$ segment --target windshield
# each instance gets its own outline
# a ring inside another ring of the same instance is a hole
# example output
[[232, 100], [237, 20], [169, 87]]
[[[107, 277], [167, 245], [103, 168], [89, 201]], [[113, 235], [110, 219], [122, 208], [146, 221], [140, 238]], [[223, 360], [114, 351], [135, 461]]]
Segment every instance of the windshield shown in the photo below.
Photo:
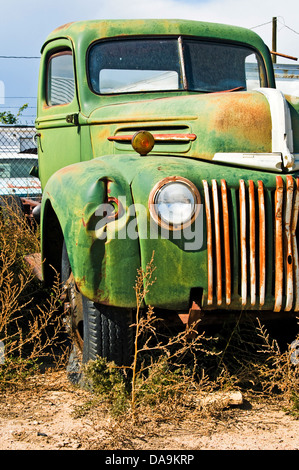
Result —
[[99, 94], [128, 93], [132, 92], [180, 90], [212, 92], [240, 89], [246, 90], [265, 85], [265, 75], [261, 57], [252, 49], [246, 46], [206, 41], [181, 37], [179, 38], [127, 39], [97, 42], [90, 48], [88, 62], [88, 69], [90, 85], [93, 91]]

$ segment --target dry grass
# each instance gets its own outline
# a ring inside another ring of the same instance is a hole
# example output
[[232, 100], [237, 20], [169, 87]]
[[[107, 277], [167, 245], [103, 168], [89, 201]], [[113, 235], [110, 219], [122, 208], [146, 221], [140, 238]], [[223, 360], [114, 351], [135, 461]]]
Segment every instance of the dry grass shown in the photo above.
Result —
[[[119, 423], [119, 430], [123, 430], [130, 426], [137, 431], [141, 426], [172, 421], [178, 421], [194, 414], [210, 412], [201, 399], [212, 393], [238, 390], [247, 396], [256, 398], [261, 397], [283, 402], [294, 414], [298, 414], [299, 367], [292, 362], [292, 350], [290, 346], [281, 351], [276, 340], [272, 340], [264, 325], [259, 322], [250, 320], [242, 322], [242, 314], [234, 325], [228, 324], [210, 334], [202, 328], [200, 323], [192, 325], [191, 328], [170, 336], [165, 334], [165, 330], [159, 328], [161, 322], [150, 306], [144, 313], [142, 306], [146, 294], [155, 280], [154, 275], [155, 267], [153, 257], [144, 271], [139, 269], [135, 286], [136, 298], [136, 334], [133, 363], [130, 367], [120, 368], [102, 359], [89, 363], [86, 370], [87, 376], [92, 377], [93, 391]], [[294, 330], [294, 340], [299, 339]], [[218, 408], [215, 404], [214, 411]]]
[[[155, 279], [154, 256], [144, 271], [140, 269], [137, 274], [135, 287], [136, 299], [136, 335], [133, 360], [130, 367], [120, 368], [101, 359], [88, 363], [85, 372], [93, 391], [90, 402], [75, 411], [79, 414], [91, 413], [95, 417], [95, 410], [105, 408], [116, 419], [110, 427], [116, 437], [115, 426], [125, 439], [128, 428], [137, 433], [141, 426], [149, 432], [153, 423], [173, 422], [208, 411], [200, 406], [200, 397], [215, 391], [239, 390], [255, 398], [262, 396], [283, 401], [294, 414], [298, 414], [299, 366], [292, 361], [294, 351], [289, 346], [281, 350], [276, 340], [271, 337], [265, 326], [257, 322], [241, 322], [242, 316], [233, 326], [228, 324], [211, 331], [204, 330], [201, 324], [194, 325], [188, 330], [169, 335], [151, 307], [144, 311], [142, 307], [144, 298]], [[29, 373], [35, 372], [43, 361], [60, 359], [64, 366], [66, 356], [56, 351], [61, 341], [61, 333], [64, 328], [61, 318], [60, 288], [58, 278], [51, 291], [46, 291], [34, 277], [24, 261], [24, 255], [39, 250], [39, 233], [27, 224], [26, 220], [7, 208], [10, 215], [4, 219], [0, 217], [0, 340], [5, 344], [5, 363], [0, 365], [0, 388], [22, 384]], [[293, 333], [292, 341], [299, 341], [298, 328]]]
[[0, 388], [19, 385], [29, 374], [37, 370], [40, 365], [47, 357], [53, 360], [55, 356], [54, 350], [61, 340], [60, 336], [63, 328], [60, 315], [60, 289], [58, 278], [50, 292], [45, 290], [40, 282], [34, 278], [32, 271], [23, 259], [26, 254], [39, 251], [39, 237], [38, 228], [29, 223], [25, 216], [21, 215], [15, 205], [4, 203], [2, 217], [0, 214], [0, 340], [4, 346], [5, 360], [0, 367]]

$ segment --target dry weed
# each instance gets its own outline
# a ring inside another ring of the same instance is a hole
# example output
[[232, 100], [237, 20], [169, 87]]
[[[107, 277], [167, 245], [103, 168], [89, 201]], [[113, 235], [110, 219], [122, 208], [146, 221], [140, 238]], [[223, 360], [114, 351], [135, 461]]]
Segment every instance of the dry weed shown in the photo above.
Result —
[[[135, 287], [136, 307], [135, 338], [133, 360], [130, 367], [120, 368], [101, 359], [87, 364], [85, 372], [93, 385], [95, 399], [81, 409], [80, 413], [94, 413], [95, 407], [107, 409], [116, 418], [120, 429], [131, 429], [133, 434], [141, 427], [150, 429], [153, 423], [163, 423], [187, 418], [189, 411], [192, 416], [203, 411], [198, 404], [198, 397], [209, 392], [238, 389], [245, 393], [260, 394], [270, 397], [282, 397], [298, 408], [298, 366], [292, 359], [290, 348], [284, 351], [280, 350], [276, 341], [272, 340], [262, 323], [241, 325], [241, 315], [233, 327], [224, 325], [216, 333], [208, 334], [198, 323], [176, 334], [166, 334], [161, 319], [156, 316], [153, 307], [144, 308], [145, 296], [155, 281], [154, 253], [145, 270], [138, 270]], [[0, 387], [17, 384], [46, 357], [57, 358], [55, 349], [60, 341], [64, 326], [61, 315], [60, 288], [58, 277], [49, 293], [35, 278], [23, 260], [25, 254], [39, 251], [39, 234], [27, 222], [8, 208], [9, 217], [0, 218], [0, 341], [5, 347], [5, 362], [0, 365]], [[299, 342], [299, 337], [294, 334], [294, 340]], [[60, 349], [58, 357], [64, 359]]]
[[[160, 423], [187, 418], [188, 414], [212, 412], [200, 406], [200, 397], [204, 397], [209, 393], [234, 390], [240, 390], [246, 394], [262, 394], [269, 397], [274, 393], [284, 399], [295, 400], [298, 389], [298, 366], [291, 363], [289, 351], [281, 353], [270, 340], [261, 324], [251, 321], [243, 323], [241, 314], [235, 324], [224, 325], [216, 335], [208, 335], [201, 327], [200, 323], [192, 325], [189, 329], [169, 336], [159, 329], [160, 323], [151, 306], [145, 312], [143, 307], [146, 294], [155, 280], [154, 275], [155, 269], [153, 256], [145, 270], [138, 270], [135, 287], [136, 297], [136, 322], [134, 326], [136, 332], [133, 362], [130, 367], [120, 368], [111, 363], [107, 364], [103, 359], [89, 364], [89, 373], [100, 366], [102, 373], [97, 376], [98, 389], [103, 397], [103, 384], [99, 387], [104, 370], [108, 371], [109, 394], [106, 393], [106, 405], [117, 419], [119, 426], [123, 428], [123, 420], [134, 429], [152, 423]], [[215, 404], [215, 412], [219, 410]]]
[[35, 279], [31, 269], [26, 264], [23, 257], [27, 254], [40, 251], [38, 230], [30, 224], [24, 215], [19, 211], [17, 207], [4, 201], [1, 205], [2, 210], [0, 216], [0, 337], [2, 356], [0, 367], [0, 387], [2, 388], [8, 385], [17, 385], [31, 371], [36, 370], [38, 363], [47, 356], [53, 357], [54, 348], [57, 344], [64, 326], [60, 314], [60, 286], [57, 278], [50, 293], [44, 289], [40, 282]]
[[296, 351], [296, 355], [293, 345], [299, 345], [299, 333], [292, 343], [288, 346], [286, 350], [282, 351], [281, 350], [276, 339], [271, 339], [264, 325], [259, 322], [258, 327], [258, 333], [263, 341], [263, 347], [259, 352], [264, 355], [265, 359], [262, 364], [254, 364], [258, 371], [263, 392], [270, 396], [274, 393], [281, 395], [289, 402], [293, 402], [299, 415], [298, 399], [299, 397], [299, 361], [298, 348]]
[[134, 428], [141, 421], [154, 421], [163, 421], [176, 418], [186, 412], [186, 408], [194, 407], [193, 395], [199, 392], [211, 388], [211, 384], [200, 369], [198, 362], [199, 353], [213, 356], [219, 354], [207, 346], [211, 339], [203, 333], [198, 333], [196, 323], [172, 336], [167, 335], [160, 326], [164, 323], [155, 314], [151, 306], [144, 310], [144, 299], [151, 286], [155, 281], [154, 274], [154, 253], [145, 270], [139, 269], [134, 287], [136, 295], [136, 323], [131, 326], [135, 328], [135, 338], [133, 359], [130, 367], [118, 367], [113, 363], [108, 363], [103, 358], [90, 362], [85, 369], [85, 373], [95, 392], [103, 397], [113, 416], [117, 416], [120, 421], [124, 415]]

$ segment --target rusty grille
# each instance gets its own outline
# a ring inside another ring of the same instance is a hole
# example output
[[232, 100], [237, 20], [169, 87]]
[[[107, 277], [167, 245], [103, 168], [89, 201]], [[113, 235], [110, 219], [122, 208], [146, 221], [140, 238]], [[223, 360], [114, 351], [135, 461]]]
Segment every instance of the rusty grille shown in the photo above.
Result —
[[299, 272], [297, 240], [296, 236], [299, 201], [299, 179], [294, 180], [289, 174], [284, 180], [281, 176], [276, 176], [276, 188], [267, 189], [261, 180], [257, 182], [240, 180], [238, 188], [229, 188], [225, 180], [221, 180], [220, 185], [215, 179], [210, 182], [203, 180], [206, 220], [207, 246], [208, 286], [204, 302], [205, 306], [231, 307], [236, 302], [244, 308], [255, 309], [271, 309], [276, 312], [294, 310], [299, 311]]

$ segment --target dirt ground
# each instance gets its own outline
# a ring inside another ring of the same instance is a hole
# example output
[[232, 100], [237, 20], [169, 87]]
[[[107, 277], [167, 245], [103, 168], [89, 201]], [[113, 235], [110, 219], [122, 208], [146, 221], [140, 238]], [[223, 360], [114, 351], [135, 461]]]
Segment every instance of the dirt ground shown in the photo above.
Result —
[[0, 399], [0, 450], [142, 450], [179, 450], [183, 451], [208, 450], [299, 450], [299, 421], [283, 410], [283, 406], [254, 400], [244, 400], [241, 405], [227, 407], [219, 412], [193, 419], [192, 416], [185, 420], [163, 423], [150, 430], [142, 429], [138, 432], [131, 432], [129, 427], [118, 431], [113, 420], [103, 410], [94, 417], [92, 413], [78, 413], [78, 409], [86, 410], [91, 399], [91, 394], [70, 384], [63, 371], [46, 373], [43, 377], [31, 378], [25, 390], [2, 392]]

